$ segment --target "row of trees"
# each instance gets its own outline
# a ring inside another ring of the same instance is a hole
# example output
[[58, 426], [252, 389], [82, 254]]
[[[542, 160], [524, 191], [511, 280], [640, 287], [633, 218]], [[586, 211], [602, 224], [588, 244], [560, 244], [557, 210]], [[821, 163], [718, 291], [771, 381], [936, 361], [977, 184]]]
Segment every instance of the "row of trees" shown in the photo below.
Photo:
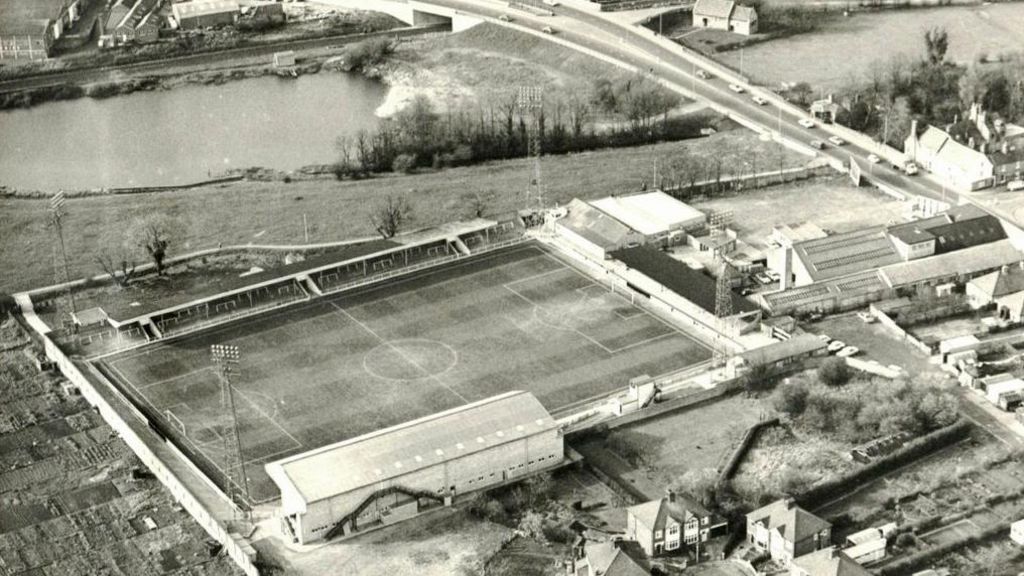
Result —
[[[924, 53], [917, 60], [900, 55], [873, 62], [864, 77], [851, 79], [847, 87], [841, 90], [842, 100], [848, 107], [848, 112], [839, 118], [840, 123], [869, 134], [896, 147], [901, 147], [909, 132], [911, 120], [918, 119], [921, 124], [945, 125], [960, 117], [975, 102], [982, 103], [987, 110], [1012, 120], [1024, 120], [1024, 61], [1017, 60], [995, 67], [973, 64], [969, 66], [959, 65], [946, 60], [951, 38], [944, 28], [932, 28], [923, 34]], [[789, 90], [787, 96], [798, 103], [808, 107], [814, 98], [813, 90], [804, 82]]]
[[[575, 95], [547, 98], [540, 110], [521, 110], [516, 93], [512, 92], [502, 99], [470, 109], [450, 109], [442, 113], [437, 111], [429, 99], [420, 96], [373, 131], [364, 130], [336, 142], [339, 159], [334, 171], [338, 178], [366, 176], [370, 174], [394, 171], [407, 172], [426, 167], [436, 168], [527, 156], [531, 130], [539, 130], [543, 154], [558, 154], [610, 147], [635, 145], [697, 136], [702, 120], [691, 118], [670, 119], [669, 112], [680, 103], [680, 98], [644, 75], [617, 81], [602, 79], [596, 81], [588, 97]], [[614, 120], [609, 127], [599, 130], [594, 120], [604, 117]]]

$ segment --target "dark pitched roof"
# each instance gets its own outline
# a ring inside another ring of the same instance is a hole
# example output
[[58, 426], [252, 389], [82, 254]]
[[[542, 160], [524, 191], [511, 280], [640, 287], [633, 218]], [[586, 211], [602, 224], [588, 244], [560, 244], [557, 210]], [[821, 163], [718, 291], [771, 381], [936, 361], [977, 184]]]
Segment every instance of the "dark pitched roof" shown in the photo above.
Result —
[[763, 524], [766, 528], [773, 530], [777, 529], [787, 541], [794, 543], [802, 541], [827, 528], [831, 527], [830, 523], [799, 507], [790, 499], [780, 499], [752, 512], [747, 515], [748, 519]]
[[1004, 239], [1007, 237], [1001, 223], [996, 217], [988, 215], [978, 218], [955, 221], [945, 225], [933, 227], [928, 231], [937, 237], [936, 253], [948, 252], [989, 243]]
[[605, 542], [589, 544], [584, 547], [590, 567], [590, 576], [648, 576], [650, 572], [649, 565], [641, 548], [638, 543], [630, 541], [620, 541], [616, 542]]
[[[640, 246], [616, 251], [610, 255], [615, 259], [638, 271], [709, 312], [714, 314], [716, 297], [716, 280], [667, 255], [658, 249], [647, 246]], [[757, 305], [731, 292], [733, 312], [737, 313], [758, 310]]]

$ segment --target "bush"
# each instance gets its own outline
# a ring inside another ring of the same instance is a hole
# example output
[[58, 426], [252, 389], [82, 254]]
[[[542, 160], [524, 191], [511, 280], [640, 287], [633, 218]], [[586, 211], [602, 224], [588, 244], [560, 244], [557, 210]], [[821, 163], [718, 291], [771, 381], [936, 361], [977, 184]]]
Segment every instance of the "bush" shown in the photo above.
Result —
[[400, 154], [392, 161], [392, 169], [394, 172], [405, 173], [407, 174], [412, 172], [416, 164], [416, 156], [409, 154]]
[[384, 62], [387, 57], [392, 53], [394, 48], [389, 39], [385, 38], [372, 38], [351, 44], [345, 49], [345, 62], [348, 69], [352, 70], [365, 72], [370, 68]]
[[830, 357], [823, 362], [819, 367], [817, 371], [818, 378], [824, 383], [830, 386], [840, 386], [847, 383], [852, 376], [852, 372], [844, 359], [836, 357]]
[[916, 535], [912, 533], [908, 532], [899, 535], [896, 539], [896, 545], [902, 548], [906, 549], [913, 548], [917, 546], [918, 542]]
[[772, 398], [772, 405], [779, 412], [787, 414], [792, 417], [796, 417], [804, 413], [806, 409], [808, 397], [810, 393], [805, 383], [801, 380], [795, 378], [784, 381], [774, 392]]

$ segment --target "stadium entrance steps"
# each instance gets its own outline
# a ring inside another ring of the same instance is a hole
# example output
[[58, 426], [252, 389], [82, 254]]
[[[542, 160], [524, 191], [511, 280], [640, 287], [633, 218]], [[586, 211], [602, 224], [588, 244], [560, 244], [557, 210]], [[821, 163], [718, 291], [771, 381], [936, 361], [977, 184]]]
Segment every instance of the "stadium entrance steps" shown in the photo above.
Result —
[[323, 296], [323, 293], [319, 287], [312, 279], [308, 274], [300, 276], [298, 279], [300, 286], [308, 293], [313, 294], [317, 296]]
[[141, 321], [141, 326], [148, 342], [153, 342], [151, 341], [162, 339], [163, 335], [159, 328], [148, 318]]

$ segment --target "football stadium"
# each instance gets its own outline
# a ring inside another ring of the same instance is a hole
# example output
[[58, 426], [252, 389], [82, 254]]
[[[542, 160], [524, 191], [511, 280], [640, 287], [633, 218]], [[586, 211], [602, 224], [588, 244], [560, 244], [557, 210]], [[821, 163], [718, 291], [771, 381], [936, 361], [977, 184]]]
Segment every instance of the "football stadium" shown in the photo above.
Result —
[[[761, 313], [750, 303], [716, 287], [716, 281], [661, 251], [703, 225], [703, 215], [659, 192], [592, 205], [577, 203], [528, 229], [524, 218], [459, 222], [386, 240], [341, 247], [264, 271], [202, 276], [199, 283], [157, 282], [145, 298], [100, 288], [80, 290], [71, 330], [57, 311], [58, 288], [21, 295], [21, 308], [52, 346], [47, 351], [97, 405], [120, 405], [234, 507], [275, 511], [284, 534], [299, 544], [353, 534], [401, 520], [436, 505], [448, 505], [461, 495], [515, 481], [565, 464], [564, 431], [601, 414], [619, 415], [644, 407], [661, 389], [707, 368], [713, 352], [731, 354], [744, 350], [737, 337], [757, 325]], [[163, 468], [164, 457], [137, 451], [151, 467]], [[127, 432], [131, 425], [113, 407], [106, 414]], [[721, 315], [722, 298], [733, 300]]]
[[211, 344], [235, 344], [245, 355], [233, 380], [242, 457], [253, 502], [277, 499], [278, 491], [262, 469], [265, 463], [511, 391], [530, 391], [552, 414], [623, 388], [633, 376], [664, 374], [707, 359], [711, 353], [701, 344], [593, 281], [538, 243], [526, 243], [191, 333], [97, 360], [97, 366], [146, 412], [164, 417], [168, 425], [184, 434], [208, 467], [220, 468], [223, 457], [222, 429], [229, 424], [221, 408], [219, 373], [210, 360]]

